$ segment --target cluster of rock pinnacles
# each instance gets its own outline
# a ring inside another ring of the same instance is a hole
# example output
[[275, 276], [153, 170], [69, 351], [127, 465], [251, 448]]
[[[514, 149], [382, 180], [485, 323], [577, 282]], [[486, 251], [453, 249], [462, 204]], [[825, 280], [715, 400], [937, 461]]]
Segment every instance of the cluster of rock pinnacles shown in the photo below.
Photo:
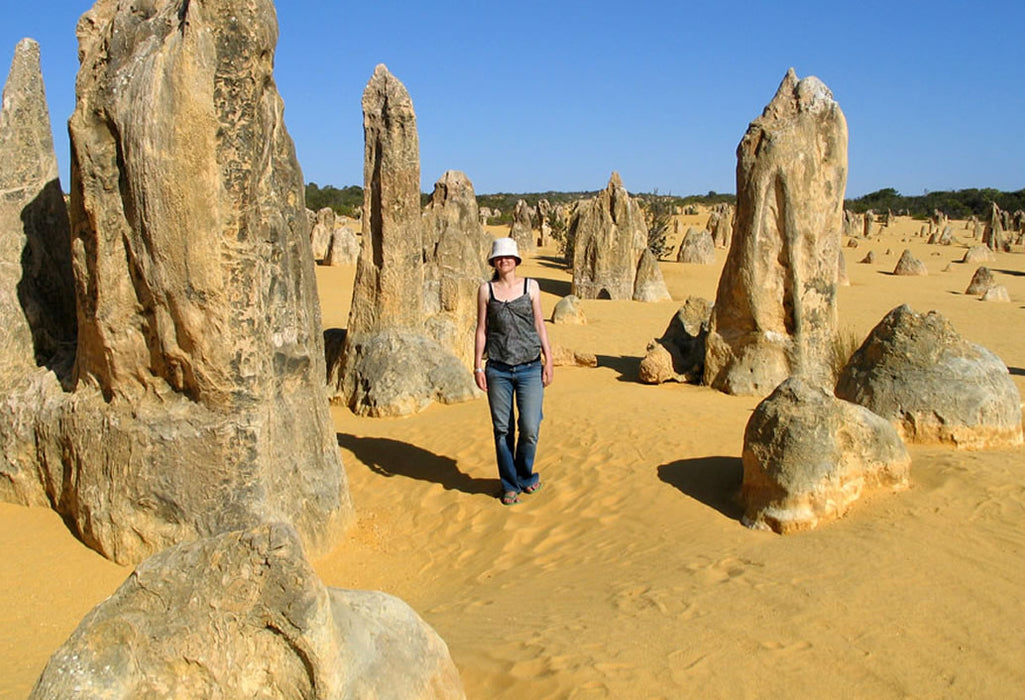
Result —
[[[217, 687], [316, 697], [462, 697], [462, 685], [443, 641], [404, 603], [383, 593], [327, 589], [312, 570], [305, 553], [327, 550], [354, 515], [327, 404], [333, 399], [366, 416], [402, 415], [477, 396], [470, 371], [476, 288], [485, 277], [487, 243], [471, 182], [460, 171], [445, 172], [422, 212], [418, 140], [412, 103], [403, 85], [379, 65], [364, 91], [364, 204], [359, 238], [327, 211], [306, 215], [300, 171], [270, 70], [277, 28], [272, 1], [128, 4], [99, 0], [79, 23], [78, 103], [69, 125], [73, 154], [70, 210], [62, 197], [35, 43], [18, 44], [0, 115], [3, 336], [0, 372], [5, 398], [0, 428], [0, 499], [55, 508], [88, 545], [115, 561], [140, 565], [115, 595], [94, 610], [52, 658], [33, 692], [36, 698], [105, 694], [212, 695]], [[737, 205], [716, 207], [704, 231], [687, 231], [676, 258], [683, 263], [710, 264], [718, 247], [728, 251], [715, 302], [689, 298], [641, 364], [642, 380], [702, 382], [723, 392], [764, 396], [744, 432], [742, 497], [746, 524], [789, 533], [841, 515], [866, 487], [905, 487], [911, 463], [903, 441], [933, 441], [971, 447], [1022, 444], [1020, 397], [998, 357], [958, 336], [942, 317], [897, 307], [877, 327], [836, 378], [829, 354], [835, 337], [841, 232], [872, 223], [845, 216], [847, 121], [825, 84], [790, 72], [738, 146]], [[554, 322], [585, 323], [578, 299], [668, 300], [658, 263], [648, 248], [644, 214], [614, 172], [604, 191], [564, 212], [574, 292], [555, 307]], [[324, 347], [313, 262], [349, 262], [357, 265], [349, 326]], [[525, 253], [535, 247], [528, 208], [518, 207], [510, 233]], [[1007, 224], [996, 211], [987, 225], [986, 251], [1005, 247]], [[543, 234], [551, 209], [537, 207]]]

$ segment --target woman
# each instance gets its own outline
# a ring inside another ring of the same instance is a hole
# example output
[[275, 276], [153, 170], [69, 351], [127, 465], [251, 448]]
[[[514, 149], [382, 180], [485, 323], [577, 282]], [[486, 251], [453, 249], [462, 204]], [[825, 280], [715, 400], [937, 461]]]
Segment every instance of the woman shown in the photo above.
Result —
[[[488, 395], [494, 431], [498, 468], [502, 486], [501, 501], [505, 506], [520, 503], [519, 495], [535, 493], [541, 488], [541, 482], [533, 467], [542, 413], [543, 388], [551, 383], [553, 376], [552, 356], [542, 316], [539, 287], [535, 280], [519, 278], [515, 272], [521, 261], [515, 239], [501, 238], [494, 241], [488, 260], [495, 270], [492, 280], [481, 285], [478, 292], [478, 318], [475, 337], [475, 378], [477, 386]], [[485, 353], [488, 359], [486, 369], [482, 364]], [[518, 415], [518, 421], [514, 421], [514, 405]]]

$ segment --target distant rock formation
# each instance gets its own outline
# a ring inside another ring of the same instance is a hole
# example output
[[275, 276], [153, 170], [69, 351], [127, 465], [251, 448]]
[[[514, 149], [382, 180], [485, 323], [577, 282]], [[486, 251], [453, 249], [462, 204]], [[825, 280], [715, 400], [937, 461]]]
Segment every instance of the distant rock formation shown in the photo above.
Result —
[[705, 227], [711, 234], [715, 246], [721, 248], [729, 248], [731, 244], [734, 226], [735, 210], [733, 206], [726, 202], [720, 202], [713, 207]]
[[863, 235], [863, 226], [862, 217], [855, 213], [845, 209], [843, 213], [843, 235], [847, 237], [855, 238]]
[[673, 317], [662, 336], [649, 343], [639, 368], [639, 378], [642, 383], [655, 384], [671, 381], [687, 383], [700, 383], [703, 373], [705, 345], [713, 303], [706, 299], [691, 295]]
[[711, 387], [732, 394], [766, 395], [792, 373], [826, 382], [830, 375], [828, 354], [835, 332], [838, 259], [847, 168], [847, 127], [843, 113], [826, 86], [814, 76], [799, 81], [791, 68], [764, 113], [750, 125], [737, 150], [737, 208], [734, 236], [719, 283], [708, 339], [704, 380]]
[[521, 199], [516, 203], [510, 228], [509, 237], [515, 240], [521, 255], [533, 253], [537, 247], [532, 227], [531, 210], [525, 201]]
[[316, 219], [311, 231], [311, 246], [314, 260], [322, 260], [326, 257], [333, 233], [336, 227], [336, 215], [333, 209], [329, 207], [323, 207], [316, 214]]
[[1003, 362], [990, 351], [961, 337], [945, 317], [934, 311], [920, 315], [904, 305], [890, 311], [873, 330], [840, 373], [836, 387], [836, 397], [860, 404], [892, 422], [905, 440], [920, 443], [941, 443], [967, 448], [1022, 445], [1022, 419], [1020, 395]]
[[885, 488], [894, 490], [906, 488], [909, 482], [910, 459], [902, 441], [888, 422], [865, 408], [836, 398], [827, 390], [794, 377], [786, 380], [755, 408], [745, 428], [743, 454], [743, 477], [740, 500], [744, 508], [743, 523], [749, 527], [772, 530], [784, 534], [810, 529], [844, 515], [865, 490]]
[[326, 588], [309, 563], [293, 528], [276, 523], [191, 542], [164, 550], [143, 562], [113, 595], [97, 606], [52, 656], [32, 692], [31, 698], [231, 697], [386, 698], [464, 698], [462, 684], [444, 641], [411, 608], [395, 597], [379, 592]]
[[76, 313], [72, 272], [68, 213], [62, 193], [40, 65], [39, 45], [31, 39], [23, 39], [16, 46], [0, 109], [0, 318], [4, 330], [0, 337], [0, 358], [7, 372], [27, 373], [38, 365], [54, 366], [71, 360], [76, 337]]
[[627, 192], [618, 173], [613, 172], [606, 188], [593, 199], [580, 203], [574, 210], [569, 227], [569, 234], [573, 241], [573, 272], [572, 293], [582, 299], [630, 299], [634, 297], [637, 268], [647, 244], [647, 229], [642, 208]]
[[437, 182], [423, 213], [424, 305], [425, 327], [429, 335], [462, 361], [468, 372], [473, 370], [474, 330], [477, 319], [477, 289], [488, 276], [486, 259], [493, 238], [485, 233], [480, 225], [474, 188], [468, 177], [460, 171], [448, 170]]
[[995, 202], [991, 203], [990, 215], [984, 227], [982, 238], [982, 243], [988, 247], [991, 251], [1005, 251], [1010, 249], [1005, 234], [1005, 228], [1003, 224], [1003, 213]]
[[708, 265], [715, 263], [715, 246], [713, 238], [709, 231], [696, 229], [692, 227], [687, 230], [681, 243], [677, 256], [677, 262]]
[[[424, 295], [425, 274], [423, 225], [421, 221], [419, 149], [415, 114], [407, 89], [382, 65], [377, 66], [363, 94], [365, 148], [362, 246], [357, 266], [351, 307], [336, 394], [358, 415], [395, 416], [419, 412], [435, 401], [449, 403], [471, 399], [477, 394], [471, 373], [460, 358], [428, 334]], [[442, 286], [440, 270], [437, 277], [439, 293]], [[431, 220], [446, 220], [447, 214]]]
[[864, 258], [859, 261], [859, 264], [873, 264], [875, 261], [875, 256], [874, 251], [869, 250]]
[[928, 271], [925, 265], [911, 253], [910, 249], [905, 249], [898, 261], [893, 271], [892, 275], [903, 276], [928, 276]]
[[[215, 7], [168, 3], [129, 4], [100, 0], [80, 19], [77, 107], [68, 124], [72, 145], [71, 244], [78, 331], [69, 323], [62, 337], [76, 337], [73, 366], [53, 373], [3, 374], [9, 412], [0, 422], [0, 441], [4, 446], [0, 492], [11, 501], [52, 504], [85, 543], [118, 562], [136, 562], [171, 544], [262, 523], [272, 514], [293, 524], [312, 551], [325, 551], [354, 516], [323, 386], [325, 370], [320, 315], [300, 173], [272, 76], [276, 23], [272, 3], [224, 0]], [[4, 368], [19, 364], [19, 358], [4, 357]], [[54, 307], [51, 319], [66, 317]]]
[[357, 262], [361, 245], [359, 236], [346, 225], [336, 226], [332, 234], [323, 262], [324, 266], [352, 265]]
[[579, 304], [580, 299], [573, 295], [568, 295], [561, 299], [554, 307], [551, 320], [553, 324], [558, 325], [562, 324], [569, 325], [585, 325], [587, 322], [585, 314]]

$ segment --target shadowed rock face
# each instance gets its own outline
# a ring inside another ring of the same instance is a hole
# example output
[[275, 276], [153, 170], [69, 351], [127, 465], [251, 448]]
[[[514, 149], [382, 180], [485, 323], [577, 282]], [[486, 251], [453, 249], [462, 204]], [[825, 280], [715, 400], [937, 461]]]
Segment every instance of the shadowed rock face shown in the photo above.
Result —
[[4, 331], [0, 339], [0, 360], [5, 365], [3, 371], [26, 371], [41, 363], [53, 367], [59, 350], [70, 359], [76, 333], [75, 304], [71, 272], [68, 217], [61, 187], [41, 72], [38, 44], [29, 38], [18, 43], [4, 90], [0, 122], [0, 295], [0, 317]]
[[79, 20], [80, 67], [76, 111], [69, 122], [72, 145], [71, 249], [78, 318], [77, 352], [66, 394], [51, 375], [33, 374], [27, 387], [9, 397], [12, 419], [0, 428], [6, 446], [5, 475], [14, 480], [36, 472], [40, 491], [75, 526], [86, 543], [119, 562], [135, 562], [168, 545], [277, 518], [290, 521], [315, 552], [329, 545], [353, 515], [323, 385], [323, 344], [301, 176], [271, 73], [278, 28], [271, 0], [225, 0], [216, 4], [161, 1], [132, 4], [101, 0]]
[[142, 563], [111, 597], [96, 607], [54, 654], [33, 690], [32, 698], [111, 697], [147, 697], [464, 698], [460, 679], [443, 640], [401, 600], [383, 593], [326, 588], [308, 562], [296, 532], [286, 525], [275, 523], [168, 548]]
[[885, 419], [860, 406], [837, 399], [826, 390], [795, 377], [786, 380], [756, 407], [745, 429], [743, 453], [743, 478], [741, 500], [745, 509], [744, 524], [757, 529], [771, 529], [782, 534], [813, 528], [822, 523], [842, 516], [867, 488], [901, 489], [908, 485], [910, 458], [898, 434]]
[[471, 373], [455, 354], [427, 335], [424, 290], [425, 277], [423, 228], [420, 209], [420, 174], [418, 140], [413, 106], [405, 87], [382, 65], [377, 66], [363, 94], [365, 145], [363, 231], [343, 356], [334, 392], [357, 414], [375, 416], [407, 415], [424, 409], [434, 401], [449, 403], [471, 399], [477, 394]]
[[569, 228], [569, 236], [574, 240], [572, 293], [582, 299], [633, 299], [636, 275], [641, 256], [647, 245], [647, 231], [641, 206], [629, 196], [618, 173], [613, 172], [606, 188], [592, 200], [581, 202], [575, 209]]
[[872, 331], [841, 372], [836, 385], [837, 397], [860, 404], [892, 422], [905, 440], [920, 443], [942, 443], [964, 448], [981, 448], [1021, 445], [1023, 439], [1020, 395], [1003, 362], [989, 350], [963, 339], [943, 316], [935, 311], [920, 315], [904, 305], [890, 311]]
[[813, 76], [800, 81], [790, 69], [763, 115], [753, 122], [738, 147], [736, 219], [732, 244], [720, 279], [707, 346], [704, 383], [731, 394], [765, 395], [792, 373], [820, 381], [828, 380], [828, 354], [836, 323], [837, 265], [847, 167], [847, 130], [845, 118], [826, 86]]

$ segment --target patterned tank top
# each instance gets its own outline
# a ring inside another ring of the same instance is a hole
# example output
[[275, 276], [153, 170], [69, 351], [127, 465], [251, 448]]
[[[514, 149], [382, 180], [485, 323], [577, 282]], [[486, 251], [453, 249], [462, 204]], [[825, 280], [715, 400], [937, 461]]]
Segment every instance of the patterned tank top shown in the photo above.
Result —
[[524, 279], [523, 294], [509, 301], [496, 300], [491, 282], [488, 283], [489, 291], [489, 299], [487, 309], [486, 353], [489, 360], [511, 365], [523, 364], [538, 359], [541, 353], [541, 342], [534, 324], [533, 307], [528, 291], [528, 280]]

